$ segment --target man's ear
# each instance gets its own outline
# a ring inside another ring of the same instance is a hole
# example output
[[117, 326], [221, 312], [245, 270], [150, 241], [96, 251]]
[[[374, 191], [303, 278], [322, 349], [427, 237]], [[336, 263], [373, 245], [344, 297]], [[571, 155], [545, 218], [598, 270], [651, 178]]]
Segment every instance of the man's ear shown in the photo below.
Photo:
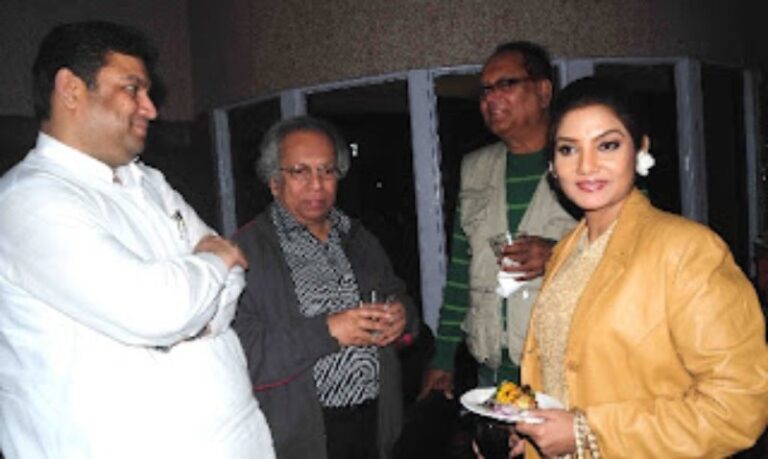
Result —
[[278, 179], [274, 177], [273, 177], [269, 179], [269, 187], [273, 198], [277, 198], [276, 197], [278, 193], [278, 182], [277, 184]]
[[57, 71], [54, 80], [54, 97], [58, 99], [62, 105], [69, 109], [73, 109], [83, 97], [83, 94], [87, 89], [85, 82], [71, 71], [67, 68], [62, 68]]
[[549, 108], [552, 98], [553, 91], [552, 82], [546, 78], [542, 78], [536, 82], [543, 110]]

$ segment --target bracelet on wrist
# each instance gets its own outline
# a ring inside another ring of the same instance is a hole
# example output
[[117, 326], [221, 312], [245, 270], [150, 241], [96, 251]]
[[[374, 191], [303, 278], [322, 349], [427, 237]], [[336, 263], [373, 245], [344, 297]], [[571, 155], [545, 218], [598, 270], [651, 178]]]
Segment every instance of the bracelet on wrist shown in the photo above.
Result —
[[578, 459], [584, 459], [585, 455], [585, 451], [589, 451], [590, 459], [600, 459], [601, 456], [596, 437], [592, 431], [587, 421], [586, 415], [582, 410], [576, 409], [571, 410], [574, 417], [573, 426], [575, 441], [575, 447], [574, 456]]

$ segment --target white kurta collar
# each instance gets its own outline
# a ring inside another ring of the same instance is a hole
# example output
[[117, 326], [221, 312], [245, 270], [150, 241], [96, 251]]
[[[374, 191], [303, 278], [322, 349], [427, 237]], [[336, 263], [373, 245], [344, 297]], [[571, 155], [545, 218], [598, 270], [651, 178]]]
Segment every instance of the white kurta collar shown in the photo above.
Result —
[[136, 184], [139, 178], [140, 172], [135, 166], [135, 162], [113, 169], [106, 164], [90, 155], [70, 146], [43, 132], [39, 132], [35, 149], [35, 153], [40, 155], [66, 169], [72, 174], [100, 182], [112, 183], [116, 175], [124, 185], [131, 185]]

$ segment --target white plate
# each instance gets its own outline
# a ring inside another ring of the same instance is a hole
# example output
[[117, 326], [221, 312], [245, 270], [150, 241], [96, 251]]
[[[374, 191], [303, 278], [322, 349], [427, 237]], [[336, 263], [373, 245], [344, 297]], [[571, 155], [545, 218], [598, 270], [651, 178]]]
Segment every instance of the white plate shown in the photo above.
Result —
[[[463, 394], [460, 399], [461, 404], [467, 409], [472, 412], [479, 415], [510, 423], [515, 422], [542, 423], [543, 419], [531, 416], [527, 411], [523, 411], [513, 414], [507, 414], [494, 411], [483, 404], [495, 393], [496, 387], [485, 387], [473, 389]], [[563, 405], [554, 397], [538, 392], [534, 395], [539, 409], [562, 409]]]

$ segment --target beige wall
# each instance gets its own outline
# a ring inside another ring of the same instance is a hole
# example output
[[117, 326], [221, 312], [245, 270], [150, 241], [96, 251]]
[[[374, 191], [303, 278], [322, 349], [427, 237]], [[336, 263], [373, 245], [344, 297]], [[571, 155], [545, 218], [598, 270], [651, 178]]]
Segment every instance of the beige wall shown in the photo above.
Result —
[[31, 85], [31, 68], [39, 43], [44, 35], [56, 24], [78, 20], [91, 19], [109, 20], [142, 28], [155, 40], [160, 50], [159, 70], [168, 87], [167, 99], [161, 110], [161, 117], [170, 120], [189, 120], [193, 115], [187, 0], [123, 0], [117, 1], [95, 0], [0, 0], [0, 53], [3, 63], [0, 73], [0, 115], [21, 115], [32, 116]]
[[[211, 11], [210, 1], [190, 0], [193, 35], [197, 38], [207, 35], [213, 44], [206, 51], [194, 46], [197, 69], [205, 69], [195, 75], [196, 109], [205, 109], [215, 104], [292, 87], [408, 69], [478, 63], [500, 42], [516, 39], [529, 39], [546, 45], [558, 57], [613, 56], [692, 56], [739, 64], [748, 60], [744, 23], [748, 0], [253, 0], [226, 0], [227, 12]], [[211, 34], [201, 33], [204, 25]], [[220, 25], [211, 29], [211, 21]], [[216, 62], [208, 67], [204, 62]]]
[[497, 43], [514, 39], [528, 39], [547, 45], [556, 57], [611, 56], [691, 56], [739, 64], [753, 60], [760, 52], [765, 59], [762, 34], [753, 33], [746, 41], [748, 19], [759, 16], [745, 5], [763, 0], [207, 0], [0, 0], [0, 45], [4, 65], [0, 72], [0, 115], [32, 115], [29, 70], [40, 39], [55, 23], [88, 18], [108, 19], [142, 27], [158, 42], [161, 52], [160, 68], [170, 92], [160, 115], [169, 120], [188, 120], [215, 106], [292, 87], [416, 68], [480, 63]]

